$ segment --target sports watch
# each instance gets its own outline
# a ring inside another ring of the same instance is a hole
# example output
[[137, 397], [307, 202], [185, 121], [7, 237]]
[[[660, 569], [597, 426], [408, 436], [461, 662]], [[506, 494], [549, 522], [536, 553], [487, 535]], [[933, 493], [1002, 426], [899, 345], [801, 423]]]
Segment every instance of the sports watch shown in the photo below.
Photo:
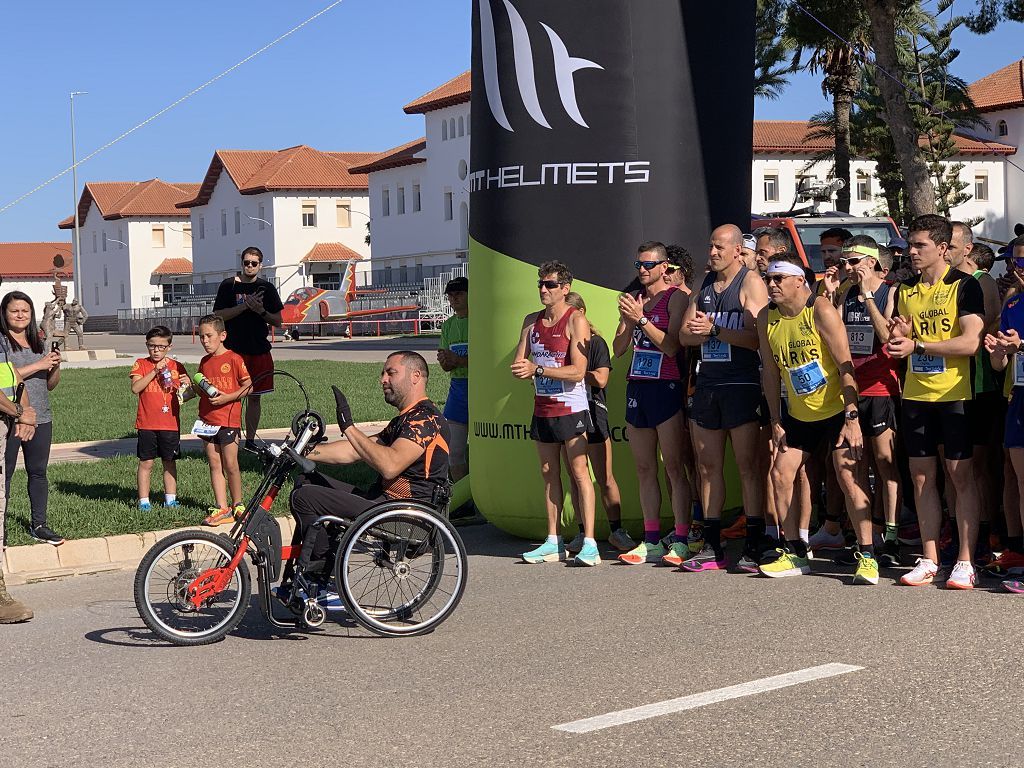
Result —
[[537, 367], [534, 374], [535, 377], [539, 377], [543, 376], [545, 370], [543, 366], [537, 366]]
[[638, 325], [642, 327], [647, 325], [649, 323], [649, 319], [645, 315], [638, 320]]
[[716, 324], [712, 324], [711, 328], [708, 334], [710, 338], [714, 338], [718, 337], [720, 329]]

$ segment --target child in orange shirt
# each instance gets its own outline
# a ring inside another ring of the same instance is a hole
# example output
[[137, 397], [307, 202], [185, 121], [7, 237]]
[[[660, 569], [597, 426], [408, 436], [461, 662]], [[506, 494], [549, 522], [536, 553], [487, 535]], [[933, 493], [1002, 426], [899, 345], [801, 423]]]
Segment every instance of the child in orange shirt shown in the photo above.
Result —
[[[199, 418], [192, 430], [205, 442], [205, 450], [210, 466], [211, 481], [216, 502], [202, 524], [212, 526], [234, 523], [236, 516], [244, 512], [241, 476], [238, 460], [238, 438], [241, 425], [241, 406], [236, 403], [249, 392], [251, 379], [244, 362], [238, 354], [227, 349], [223, 344], [227, 336], [223, 319], [215, 315], [205, 315], [199, 322], [199, 338], [206, 354], [200, 362], [199, 371], [221, 394], [211, 397], [200, 390]], [[228, 507], [225, 477], [231, 493], [232, 505]]]
[[188, 380], [187, 370], [178, 362], [168, 357], [172, 343], [172, 332], [165, 326], [155, 326], [146, 333], [146, 345], [149, 355], [136, 360], [130, 372], [131, 389], [139, 398], [135, 427], [138, 434], [137, 455], [139, 459], [137, 474], [139, 509], [144, 512], [153, 509], [149, 497], [153, 463], [158, 456], [161, 460], [163, 469], [164, 507], [179, 507], [176, 497], [176, 460], [180, 454], [180, 420], [178, 391]]

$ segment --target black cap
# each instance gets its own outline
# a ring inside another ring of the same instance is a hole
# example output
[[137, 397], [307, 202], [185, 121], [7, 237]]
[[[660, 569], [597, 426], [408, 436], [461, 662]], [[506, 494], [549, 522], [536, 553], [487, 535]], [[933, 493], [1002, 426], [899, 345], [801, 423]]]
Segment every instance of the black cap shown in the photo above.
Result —
[[465, 291], [468, 292], [469, 285], [467, 277], [461, 276], [451, 279], [446, 285], [444, 293], [447, 294], [455, 292]]

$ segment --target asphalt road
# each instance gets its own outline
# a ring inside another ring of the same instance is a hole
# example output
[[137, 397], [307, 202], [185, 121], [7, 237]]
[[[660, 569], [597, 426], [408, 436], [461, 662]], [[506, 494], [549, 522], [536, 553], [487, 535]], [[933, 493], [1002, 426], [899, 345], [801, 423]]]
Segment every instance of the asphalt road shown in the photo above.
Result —
[[[172, 648], [155, 641], [136, 616], [129, 572], [18, 587], [15, 594], [36, 608], [37, 618], [26, 625], [1, 627], [0, 763], [4, 766], [323, 766], [573, 765], [592, 764], [738, 766], [1019, 766], [1024, 740], [1016, 713], [1024, 680], [1020, 662], [1020, 629], [1024, 601], [984, 589], [963, 593], [932, 588], [854, 587], [838, 568], [817, 560], [814, 576], [776, 580], [722, 573], [695, 574], [606, 563], [592, 569], [515, 563], [525, 544], [484, 525], [461, 529], [471, 554], [469, 590], [455, 615], [435, 633], [418, 639], [379, 639], [343, 622], [331, 622], [319, 633], [278, 635], [265, 624], [255, 604], [241, 627], [220, 644], [192, 649]], [[864, 670], [585, 734], [552, 730], [557, 724], [828, 663], [856, 664]]]

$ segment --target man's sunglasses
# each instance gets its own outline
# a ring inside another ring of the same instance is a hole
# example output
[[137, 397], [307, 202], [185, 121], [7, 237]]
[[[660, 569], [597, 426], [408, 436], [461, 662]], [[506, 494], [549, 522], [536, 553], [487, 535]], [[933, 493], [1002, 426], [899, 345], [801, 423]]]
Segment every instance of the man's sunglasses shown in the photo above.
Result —
[[648, 271], [652, 270], [660, 264], [666, 263], [666, 260], [652, 261], [642, 261], [638, 260], [634, 262], [634, 267], [638, 270], [642, 268]]
[[671, 265], [666, 266], [666, 274], [674, 274], [679, 268], [679, 267]]
[[560, 281], [548, 280], [538, 280], [538, 288], [546, 288], [549, 290], [553, 290], [564, 284], [564, 283]]
[[842, 257], [840, 260], [841, 263], [851, 266], [855, 266], [866, 257], [860, 256], [856, 256], [852, 257]]
[[244, 266], [251, 267], [256, 267], [260, 266], [260, 262], [258, 261], [249, 261], [247, 260], [242, 262]]
[[766, 275], [764, 279], [766, 283], [779, 285], [786, 277], [794, 276], [795, 275], [777, 274], [771, 275]]

